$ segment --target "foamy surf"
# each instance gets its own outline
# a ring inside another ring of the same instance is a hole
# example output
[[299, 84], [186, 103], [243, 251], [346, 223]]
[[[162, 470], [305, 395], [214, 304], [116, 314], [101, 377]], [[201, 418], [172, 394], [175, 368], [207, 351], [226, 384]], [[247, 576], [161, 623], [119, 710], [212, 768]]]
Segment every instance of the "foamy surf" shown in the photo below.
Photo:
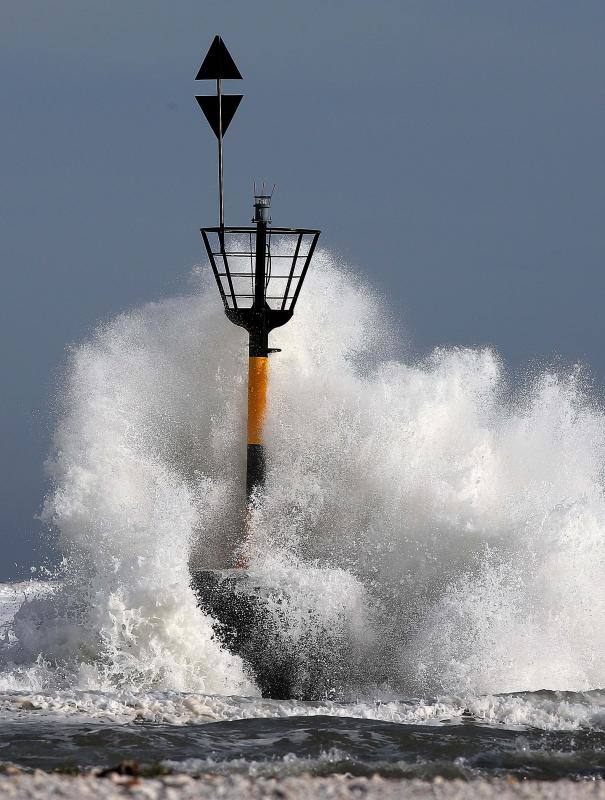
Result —
[[[343, 701], [306, 704], [260, 700], [254, 677], [243, 662], [221, 646], [190, 588], [190, 569], [219, 567], [238, 537], [244, 493], [245, 344], [240, 331], [228, 323], [204, 275], [193, 294], [132, 310], [105, 325], [70, 354], [49, 472], [53, 486], [43, 511], [66, 558], [54, 591], [31, 593], [4, 624], [0, 684], [8, 713], [21, 702], [46, 713], [187, 724], [268, 716], [318, 714], [427, 724], [468, 713], [490, 724], [569, 730], [602, 726], [601, 694], [590, 691], [605, 686], [605, 504], [602, 467], [605, 462], [605, 416], [580, 374], [539, 373], [519, 386], [507, 378], [499, 358], [491, 350], [439, 349], [424, 361], [396, 360], [397, 340], [372, 291], [352, 279], [332, 255], [318, 252], [295, 321], [272, 337], [284, 352], [273, 357], [267, 435], [270, 458], [268, 482], [253, 514], [249, 554], [253, 579], [280, 593], [278, 623], [284, 647], [313, 649], [313, 631], [343, 626], [351, 644], [332, 696]], [[375, 701], [379, 686], [382, 697], [438, 699]], [[534, 694], [544, 689], [578, 695]]]
[[85, 722], [94, 720], [122, 724], [135, 722], [176, 725], [200, 724], [262, 718], [283, 718], [321, 716], [382, 721], [401, 724], [448, 725], [471, 721], [477, 724], [556, 731], [590, 730], [605, 731], [605, 692], [599, 691], [584, 693], [544, 692], [509, 695], [490, 695], [407, 699], [306, 702], [178, 692], [111, 692], [67, 690], [53, 693], [0, 692], [0, 714], [9, 716], [25, 711], [34, 712], [37, 717]]

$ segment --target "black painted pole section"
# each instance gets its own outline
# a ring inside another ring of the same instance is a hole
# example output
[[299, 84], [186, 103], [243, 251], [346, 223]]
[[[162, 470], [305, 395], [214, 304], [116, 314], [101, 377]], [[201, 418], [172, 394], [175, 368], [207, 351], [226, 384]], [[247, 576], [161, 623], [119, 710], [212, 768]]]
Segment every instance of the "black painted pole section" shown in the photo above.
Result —
[[254, 307], [257, 312], [264, 311], [265, 302], [266, 250], [267, 226], [266, 221], [257, 220], [256, 241], [255, 264], [255, 280]]

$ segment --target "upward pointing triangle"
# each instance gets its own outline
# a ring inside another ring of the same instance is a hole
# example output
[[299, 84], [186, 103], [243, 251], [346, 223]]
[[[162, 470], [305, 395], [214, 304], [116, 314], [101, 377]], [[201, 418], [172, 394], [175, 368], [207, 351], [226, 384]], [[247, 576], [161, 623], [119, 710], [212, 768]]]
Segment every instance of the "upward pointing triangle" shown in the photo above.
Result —
[[213, 41], [196, 76], [196, 80], [211, 79], [243, 79], [233, 59], [225, 45], [221, 37], [217, 35]]

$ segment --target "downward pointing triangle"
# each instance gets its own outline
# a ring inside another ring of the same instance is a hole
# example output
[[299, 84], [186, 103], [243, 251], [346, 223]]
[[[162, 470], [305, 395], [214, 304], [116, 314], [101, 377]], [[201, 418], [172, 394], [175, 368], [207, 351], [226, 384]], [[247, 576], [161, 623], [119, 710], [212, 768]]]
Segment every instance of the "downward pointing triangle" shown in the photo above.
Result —
[[209, 79], [243, 79], [232, 57], [226, 47], [221, 37], [217, 35], [213, 41], [196, 76], [196, 80]]
[[[196, 96], [196, 99], [206, 118], [218, 139], [219, 136], [219, 117], [218, 96]], [[242, 95], [222, 95], [221, 113], [222, 125], [221, 135], [224, 135], [237, 109], [242, 98]]]

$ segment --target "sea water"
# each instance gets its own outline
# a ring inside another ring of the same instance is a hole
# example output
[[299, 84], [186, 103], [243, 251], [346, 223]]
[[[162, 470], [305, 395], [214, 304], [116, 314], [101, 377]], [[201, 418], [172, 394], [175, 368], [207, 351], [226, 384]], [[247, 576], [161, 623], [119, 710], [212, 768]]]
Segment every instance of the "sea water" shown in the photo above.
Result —
[[[580, 371], [510, 375], [494, 351], [442, 347], [423, 360], [403, 357], [400, 334], [385, 302], [326, 250], [317, 253], [293, 321], [272, 334], [270, 393], [266, 431], [269, 465], [266, 487], [254, 500], [245, 546], [252, 582], [274, 599], [279, 649], [325, 674], [315, 701], [262, 699], [251, 667], [220, 644], [211, 618], [200, 610], [190, 584], [191, 571], [224, 567], [241, 542], [245, 463], [246, 335], [226, 320], [206, 269], [197, 271], [192, 293], [130, 311], [104, 325], [69, 355], [48, 471], [51, 487], [42, 512], [65, 559], [45, 580], [1, 586], [0, 759], [28, 766], [88, 766], [128, 758], [195, 772], [212, 770], [337, 771], [459, 775], [490, 774], [603, 777], [605, 735], [605, 499], [605, 413]], [[340, 644], [329, 664], [314, 663], [326, 634]]]

